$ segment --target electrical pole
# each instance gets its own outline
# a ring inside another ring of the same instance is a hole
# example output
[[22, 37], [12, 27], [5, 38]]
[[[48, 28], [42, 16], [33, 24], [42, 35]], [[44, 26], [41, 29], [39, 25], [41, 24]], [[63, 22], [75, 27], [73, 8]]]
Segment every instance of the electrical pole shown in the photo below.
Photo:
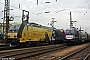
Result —
[[71, 11], [70, 12], [70, 28], [72, 28], [73, 24], [72, 22]]
[[52, 20], [50, 25], [51, 25], [53, 29], [54, 31], [54, 23], [58, 21], [54, 21], [55, 18], [51, 18]]
[[3, 13], [4, 11], [3, 23], [3, 35], [5, 31], [4, 32], [5, 24], [5, 8], [4, 6], [4, 10]]
[[78, 21], [72, 21], [71, 10], [70, 12], [70, 28], [74, 27], [73, 26], [73, 23]]
[[38, 0], [37, 1], [37, 6], [38, 4]]
[[5, 0], [5, 4], [4, 11], [4, 17], [6, 21], [6, 33], [8, 33], [9, 26], [9, 22], [10, 18], [9, 20], [10, 12], [10, 0]]

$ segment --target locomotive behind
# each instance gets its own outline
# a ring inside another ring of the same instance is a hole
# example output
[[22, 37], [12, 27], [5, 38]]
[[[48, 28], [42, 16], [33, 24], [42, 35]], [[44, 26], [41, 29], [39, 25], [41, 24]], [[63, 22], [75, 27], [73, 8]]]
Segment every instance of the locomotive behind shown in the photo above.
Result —
[[88, 37], [88, 33], [81, 30], [76, 29], [78, 28], [73, 27], [71, 28], [66, 29], [66, 38], [65, 42], [68, 44], [79, 44], [83, 42], [89, 41]]
[[61, 31], [56, 29], [55, 31], [52, 27], [43, 26], [39, 24], [35, 23], [28, 23], [22, 22], [24, 23], [11, 25], [8, 31], [8, 33], [6, 39], [7, 43], [13, 45], [20, 45], [18, 46], [22, 45], [21, 46], [29, 47], [30, 46], [39, 43], [37, 44], [46, 43], [50, 43], [58, 41], [57, 42], [59, 41], [60, 43], [60, 39], [61, 41], [64, 37], [65, 38], [63, 34], [62, 33], [64, 32], [59, 32]]
[[65, 39], [65, 33], [63, 29], [54, 29], [53, 32], [52, 36], [52, 40], [55, 40], [54, 43], [63, 43]]

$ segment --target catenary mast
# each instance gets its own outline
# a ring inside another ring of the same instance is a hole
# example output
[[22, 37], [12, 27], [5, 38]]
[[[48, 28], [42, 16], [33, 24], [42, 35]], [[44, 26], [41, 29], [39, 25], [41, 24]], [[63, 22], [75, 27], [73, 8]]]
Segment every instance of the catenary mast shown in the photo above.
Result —
[[6, 33], [8, 33], [9, 26], [9, 22], [10, 18], [9, 20], [10, 12], [10, 0], [5, 0], [5, 4], [4, 11], [4, 18], [6, 22]]

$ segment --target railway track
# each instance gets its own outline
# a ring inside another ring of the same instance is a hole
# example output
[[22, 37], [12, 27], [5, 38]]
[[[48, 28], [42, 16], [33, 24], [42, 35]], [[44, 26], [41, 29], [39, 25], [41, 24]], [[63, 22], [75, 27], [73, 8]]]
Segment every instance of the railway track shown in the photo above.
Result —
[[15, 49], [17, 47], [15, 45], [11, 46], [8, 44], [1, 44], [0, 47], [0, 51], [6, 50]]
[[[0, 51], [7, 50], [16, 49], [23, 48], [25, 47], [17, 47], [16, 45], [4, 44], [0, 44]], [[40, 46], [50, 45], [46, 43], [45, 44], [37, 45]], [[32, 46], [30, 47], [34, 47], [36, 46]]]
[[13, 49], [15, 48], [15, 45], [11, 46], [9, 45], [11, 44], [5, 44], [5, 40], [1, 40], [0, 38], [0, 51]]
[[[72, 57], [74, 55], [75, 51], [77, 51], [78, 50], [79, 51], [79, 50], [84, 50], [86, 48], [88, 49], [86, 51], [89, 51], [90, 49], [88, 48], [89, 47], [89, 44], [87, 43], [86, 44], [76, 45], [76, 46], [68, 46], [68, 48], [63, 48], [63, 49], [56, 50], [48, 53], [44, 53], [45, 54], [38, 55], [33, 57], [26, 58], [26, 60], [30, 60], [31, 59], [31, 60], [67, 60], [67, 59], [69, 60], [68, 58]], [[85, 51], [82, 51], [81, 56], [83, 54], [83, 52], [85, 52]], [[87, 56], [87, 54], [86, 55], [84, 55], [84, 57]], [[79, 60], [74, 58], [74, 60]], [[72, 58], [71, 60], [73, 60]], [[78, 53], [78, 52], [77, 53]], [[88, 52], [87, 52], [88, 53]], [[88, 55], [89, 55], [89, 54]], [[83, 58], [84, 59], [84, 58]], [[24, 60], [24, 59], [23, 59]]]
[[90, 46], [88, 46], [90, 45], [86, 46], [78, 50], [66, 55], [63, 57], [58, 60], [87, 60], [90, 55], [90, 51], [88, 50], [90, 50]]
[[60, 49], [66, 48], [67, 46], [59, 44], [57, 45], [52, 45], [48, 46], [34, 47], [22, 49], [24, 48], [21, 49], [18, 49], [5, 51], [0, 52], [0, 58], [3, 59], [13, 59], [17, 60], [29, 57], [34, 56], [48, 52]]
[[90, 60], [90, 53], [88, 53], [84, 58], [83, 60]]
[[0, 47], [9, 46], [9, 44], [0, 44]]

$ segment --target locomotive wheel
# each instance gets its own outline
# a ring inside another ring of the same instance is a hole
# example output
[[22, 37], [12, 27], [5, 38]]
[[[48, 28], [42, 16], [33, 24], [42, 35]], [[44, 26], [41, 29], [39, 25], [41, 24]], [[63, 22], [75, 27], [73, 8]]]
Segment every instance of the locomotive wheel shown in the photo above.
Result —
[[32, 42], [27, 42], [23, 45], [25, 45], [25, 47], [30, 47], [31, 43]]

